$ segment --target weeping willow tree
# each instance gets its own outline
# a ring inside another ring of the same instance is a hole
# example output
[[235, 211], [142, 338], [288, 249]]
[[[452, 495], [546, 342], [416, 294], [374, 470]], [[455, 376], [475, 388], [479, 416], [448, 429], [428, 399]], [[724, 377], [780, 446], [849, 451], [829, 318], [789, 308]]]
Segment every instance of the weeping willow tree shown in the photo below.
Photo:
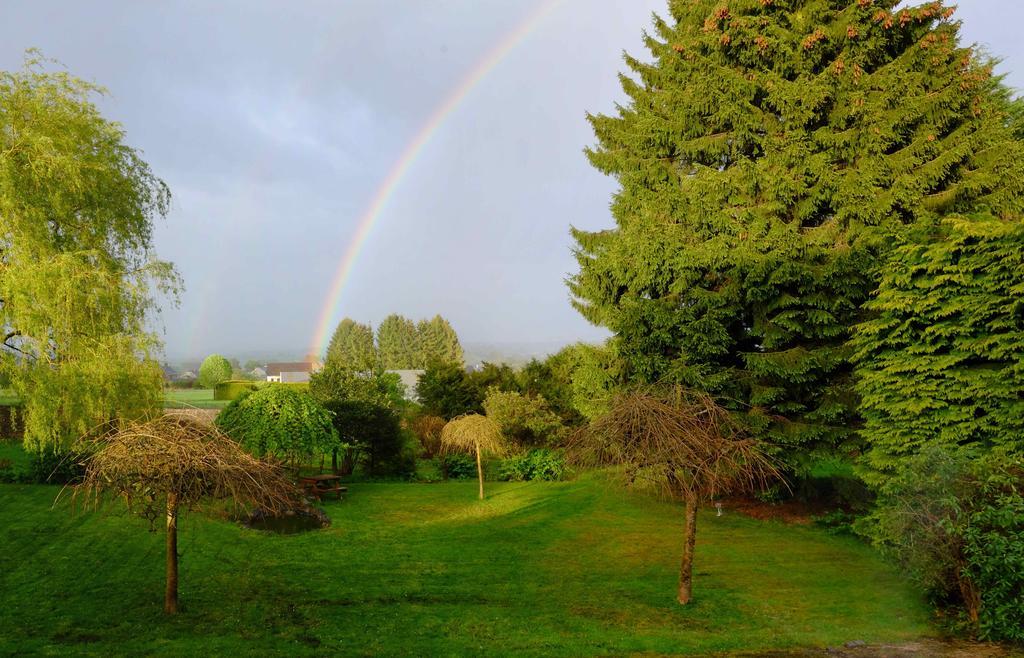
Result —
[[153, 523], [163, 515], [166, 520], [166, 581], [164, 610], [168, 615], [178, 612], [178, 564], [177, 533], [179, 514], [185, 510], [198, 510], [204, 501], [226, 500], [237, 506], [254, 506], [269, 513], [276, 513], [293, 508], [301, 502], [301, 495], [277, 465], [262, 461], [248, 454], [236, 443], [214, 428], [180, 416], [161, 416], [151, 421], [131, 424], [98, 440], [93, 447], [94, 451], [87, 460], [83, 482], [75, 488], [74, 497], [89, 507], [97, 507], [112, 494], [123, 498], [129, 509]]
[[585, 467], [612, 466], [617, 468], [627, 486], [649, 487], [684, 504], [684, 538], [677, 595], [680, 604], [690, 603], [692, 592], [692, 575], [698, 507], [700, 503], [721, 495], [761, 489], [781, 476], [773, 461], [763, 453], [760, 443], [747, 436], [731, 415], [706, 394], [676, 389], [667, 394], [650, 391], [638, 391], [619, 394], [612, 400], [608, 411], [577, 432], [568, 442], [567, 453], [572, 462]]
[[49, 73], [36, 53], [29, 53], [22, 71], [0, 73], [0, 333], [0, 366], [24, 401], [25, 442], [31, 450], [65, 449], [79, 437], [102, 428], [114, 418], [137, 418], [159, 407], [162, 373], [150, 355], [158, 344], [146, 323], [155, 311], [154, 294], [176, 292], [180, 282], [170, 264], [154, 259], [151, 248], [154, 219], [166, 215], [171, 197], [165, 183], [155, 177], [138, 152], [126, 144], [122, 127], [103, 118], [94, 103], [104, 90], [63, 72]]
[[467, 414], [449, 421], [444, 427], [441, 434], [441, 452], [467, 452], [475, 455], [479, 482], [479, 498], [484, 500], [484, 481], [482, 465], [482, 454], [486, 453], [498, 456], [505, 454], [506, 448], [499, 425], [485, 416], [477, 414]]

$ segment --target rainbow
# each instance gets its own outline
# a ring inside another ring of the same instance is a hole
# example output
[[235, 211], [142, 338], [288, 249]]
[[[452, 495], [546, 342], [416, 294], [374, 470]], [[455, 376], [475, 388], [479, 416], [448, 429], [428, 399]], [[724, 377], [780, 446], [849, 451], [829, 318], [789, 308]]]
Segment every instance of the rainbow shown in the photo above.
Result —
[[462, 80], [447, 98], [438, 106], [405, 148], [386, 177], [382, 182], [362, 216], [337, 268], [317, 324], [311, 348], [311, 354], [323, 354], [332, 331], [342, 295], [362, 248], [393, 194], [416, 160], [438, 130], [478, 84], [501, 63], [503, 59], [535, 30], [564, 0], [545, 0], [511, 32], [500, 41]]

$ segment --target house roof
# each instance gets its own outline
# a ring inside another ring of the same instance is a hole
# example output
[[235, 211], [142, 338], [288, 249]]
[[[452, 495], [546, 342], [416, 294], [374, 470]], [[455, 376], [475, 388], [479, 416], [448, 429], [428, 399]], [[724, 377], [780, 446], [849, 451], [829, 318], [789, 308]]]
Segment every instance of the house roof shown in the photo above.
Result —
[[267, 364], [266, 371], [267, 376], [280, 376], [282, 372], [303, 372], [308, 373], [314, 371], [314, 364], [310, 362], [284, 362], [280, 363], [271, 363]]

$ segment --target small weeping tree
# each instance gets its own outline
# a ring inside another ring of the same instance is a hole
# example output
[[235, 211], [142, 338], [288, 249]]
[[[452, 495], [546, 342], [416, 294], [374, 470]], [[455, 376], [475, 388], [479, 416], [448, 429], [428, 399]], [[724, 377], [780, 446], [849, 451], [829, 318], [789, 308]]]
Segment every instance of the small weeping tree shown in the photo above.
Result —
[[782, 476], [773, 462], [733, 419], [731, 415], [706, 394], [681, 389], [665, 392], [650, 390], [627, 392], [615, 396], [608, 411], [574, 434], [568, 441], [567, 454], [571, 462], [584, 467], [617, 466], [626, 486], [648, 486], [671, 498], [682, 502], [685, 510], [684, 539], [678, 587], [678, 602], [685, 605], [691, 600], [693, 563], [697, 515], [699, 504], [720, 495], [761, 489]]
[[484, 483], [481, 453], [487, 453], [497, 456], [505, 455], [506, 449], [500, 427], [492, 420], [480, 414], [467, 414], [449, 421], [444, 427], [441, 433], [441, 453], [460, 452], [475, 453], [479, 484], [479, 498], [484, 500]]
[[254, 507], [272, 514], [283, 512], [300, 504], [301, 495], [279, 466], [253, 457], [220, 431], [185, 417], [164, 415], [150, 421], [128, 424], [98, 440], [86, 463], [83, 482], [75, 487], [74, 499], [96, 509], [111, 493], [123, 498], [129, 510], [147, 519], [154, 525], [160, 516], [166, 515], [166, 582], [164, 612], [172, 615], [178, 612], [178, 566], [177, 531], [179, 514], [183, 511], [199, 509], [204, 502], [226, 500], [238, 507]]

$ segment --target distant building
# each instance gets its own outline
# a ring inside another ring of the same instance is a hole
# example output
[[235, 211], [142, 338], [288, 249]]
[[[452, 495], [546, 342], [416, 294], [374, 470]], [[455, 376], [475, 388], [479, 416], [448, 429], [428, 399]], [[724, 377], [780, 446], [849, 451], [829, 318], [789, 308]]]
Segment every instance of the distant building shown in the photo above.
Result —
[[278, 363], [269, 363], [266, 368], [266, 381], [270, 382], [291, 383], [304, 383], [310, 381], [310, 375], [319, 368], [319, 364], [309, 361], [304, 362]]
[[425, 371], [421, 369], [411, 369], [407, 370], [389, 370], [385, 372], [399, 375], [402, 384], [405, 390], [405, 396], [407, 400], [415, 401], [419, 398], [416, 393], [419, 378]]
[[260, 367], [255, 367], [250, 373], [253, 378], [259, 380], [264, 380], [267, 376], [267, 372], [264, 368]]
[[176, 380], [179, 376], [176, 370], [166, 363], [163, 363], [161, 367], [163, 374], [164, 380], [169, 382]]

